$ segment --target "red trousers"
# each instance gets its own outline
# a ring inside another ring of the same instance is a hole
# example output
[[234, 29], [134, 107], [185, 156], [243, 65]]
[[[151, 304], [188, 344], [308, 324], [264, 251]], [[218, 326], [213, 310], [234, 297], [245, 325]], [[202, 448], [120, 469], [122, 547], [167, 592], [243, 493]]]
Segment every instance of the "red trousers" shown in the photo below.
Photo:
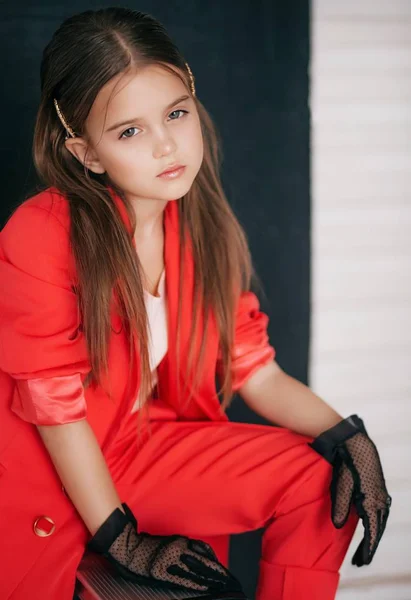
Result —
[[358, 519], [353, 511], [347, 524], [340, 530], [335, 529], [331, 521], [330, 483], [331, 466], [306, 444], [313, 439], [278, 427], [230, 422], [204, 422], [170, 421], [174, 414], [170, 407], [161, 408], [161, 402], [151, 410], [152, 436], [140, 446], [136, 457], [135, 420], [130, 418], [120, 444], [113, 450], [113, 468], [136, 515], [141, 529], [160, 534], [180, 533], [192, 537], [239, 533], [264, 527], [256, 600], [332, 600], [335, 596], [339, 578], [339, 569], [355, 530]]
[[[171, 534], [178, 533], [197, 538], [243, 532], [264, 527], [256, 600], [334, 600], [339, 579], [339, 570], [358, 521], [353, 511], [345, 527], [338, 531], [332, 524], [329, 488], [331, 466], [306, 444], [312, 439], [278, 427], [222, 421], [177, 421], [175, 412], [158, 400], [151, 410], [151, 436], [145, 435], [139, 444], [136, 435], [136, 419], [133, 415], [125, 425], [120, 437], [106, 458], [122, 500], [128, 503], [136, 516], [140, 530], [156, 534]], [[81, 558], [83, 550], [74, 527], [72, 532], [66, 530], [58, 545], [47, 549], [40, 557], [40, 562], [22, 582], [11, 599], [44, 598], [67, 600], [72, 597], [72, 590], [67, 590], [67, 582], [74, 584], [75, 573], [72, 565]], [[39, 576], [48, 565], [50, 575], [47, 579]]]

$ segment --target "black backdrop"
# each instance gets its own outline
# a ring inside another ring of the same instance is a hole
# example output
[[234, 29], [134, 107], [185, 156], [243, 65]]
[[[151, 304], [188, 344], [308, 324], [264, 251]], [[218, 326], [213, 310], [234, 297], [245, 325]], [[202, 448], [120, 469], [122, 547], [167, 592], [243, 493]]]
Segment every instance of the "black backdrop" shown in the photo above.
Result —
[[[187, 59], [196, 79], [197, 94], [213, 117], [222, 136], [224, 159], [222, 176], [227, 195], [247, 233], [256, 268], [264, 286], [266, 298], [261, 298], [261, 306], [270, 316], [269, 335], [277, 353], [277, 361], [285, 371], [307, 384], [309, 327], [310, 244], [309, 140], [310, 122], [308, 99], [309, 91], [309, 0], [232, 0], [183, 0], [130, 0], [122, 2], [58, 1], [8, 0], [0, 6], [0, 70], [2, 79], [0, 155], [3, 185], [0, 219], [2, 225], [13, 207], [30, 193], [37, 181], [31, 158], [32, 133], [39, 94], [39, 66], [42, 49], [62, 20], [75, 12], [115, 5], [122, 5], [150, 13], [164, 23]], [[239, 576], [251, 597], [255, 588], [262, 529], [231, 537], [230, 568]], [[228, 413], [232, 420], [262, 423], [261, 419], [237, 397]]]

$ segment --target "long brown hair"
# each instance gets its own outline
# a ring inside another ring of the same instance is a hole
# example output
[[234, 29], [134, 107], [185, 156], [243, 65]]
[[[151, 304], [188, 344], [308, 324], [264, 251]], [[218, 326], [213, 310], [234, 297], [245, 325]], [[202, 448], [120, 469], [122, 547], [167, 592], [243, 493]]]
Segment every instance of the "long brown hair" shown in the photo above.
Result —
[[[110, 308], [113, 291], [117, 293], [119, 309], [127, 329], [130, 352], [130, 372], [133, 359], [134, 339], [138, 340], [141, 367], [140, 396], [144, 400], [147, 396], [150, 384], [147, 325], [141, 264], [108, 189], [110, 185], [124, 202], [133, 230], [136, 224], [134, 211], [123, 194], [105, 173], [100, 175], [86, 169], [66, 148], [64, 142], [66, 132], [58, 117], [53, 102], [55, 97], [67, 122], [77, 135], [83, 135], [86, 118], [100, 89], [115, 76], [142, 65], [158, 64], [178, 75], [190, 91], [190, 80], [186, 62], [162, 25], [150, 15], [125, 8], [112, 7], [95, 11], [90, 10], [70, 17], [61, 24], [44, 50], [41, 66], [41, 98], [35, 126], [33, 148], [34, 164], [45, 185], [58, 188], [68, 199], [71, 219], [70, 239], [76, 266], [79, 304], [83, 318], [83, 329], [90, 359], [91, 371], [84, 384], [101, 383], [101, 370], [108, 370], [108, 346], [111, 333]], [[219, 333], [224, 376], [221, 387], [223, 411], [230, 405], [232, 397], [231, 360], [230, 351], [233, 341], [235, 309], [239, 291], [248, 290], [254, 274], [246, 237], [225, 196], [220, 179], [221, 147], [217, 132], [204, 106], [194, 97], [200, 118], [204, 142], [204, 160], [190, 191], [178, 201], [181, 248], [185, 245], [184, 231], [190, 232], [195, 269], [194, 316], [191, 327], [189, 365], [193, 365], [194, 334], [200, 303], [205, 324], [212, 309]], [[200, 360], [195, 362], [195, 368], [200, 370], [205, 348], [205, 335], [201, 344]], [[182, 308], [180, 304], [178, 314], [180, 320]]]

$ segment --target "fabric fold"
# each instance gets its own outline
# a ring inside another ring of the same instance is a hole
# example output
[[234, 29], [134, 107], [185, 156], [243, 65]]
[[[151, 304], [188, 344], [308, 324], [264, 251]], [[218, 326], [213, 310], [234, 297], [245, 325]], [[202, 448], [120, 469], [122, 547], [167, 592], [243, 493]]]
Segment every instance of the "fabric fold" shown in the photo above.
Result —
[[[233, 391], [238, 391], [250, 376], [262, 366], [273, 360], [276, 354], [275, 350], [269, 342], [267, 330], [269, 319], [265, 313], [259, 310], [260, 304], [256, 295], [252, 291], [248, 291], [241, 294], [237, 307], [235, 322], [235, 330], [233, 347], [231, 352], [232, 360], [231, 372], [233, 381]], [[222, 362], [221, 351], [219, 352], [217, 363], [217, 373], [221, 380], [224, 374]]]

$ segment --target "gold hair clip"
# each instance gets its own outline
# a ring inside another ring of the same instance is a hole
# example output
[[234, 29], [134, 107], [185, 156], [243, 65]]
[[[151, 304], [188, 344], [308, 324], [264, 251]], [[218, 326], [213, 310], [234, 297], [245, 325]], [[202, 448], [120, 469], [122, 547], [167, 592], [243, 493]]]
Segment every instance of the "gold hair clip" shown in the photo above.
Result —
[[186, 65], [187, 70], [189, 74], [190, 80], [190, 86], [193, 97], [194, 95], [195, 97], [196, 93], [194, 81], [194, 77], [188, 63], [185, 63]]
[[70, 136], [74, 138], [76, 136], [74, 132], [71, 128], [67, 123], [59, 107], [58, 103], [56, 99], [54, 99], [54, 103], [58, 116], [60, 120], [67, 132], [66, 139]]

